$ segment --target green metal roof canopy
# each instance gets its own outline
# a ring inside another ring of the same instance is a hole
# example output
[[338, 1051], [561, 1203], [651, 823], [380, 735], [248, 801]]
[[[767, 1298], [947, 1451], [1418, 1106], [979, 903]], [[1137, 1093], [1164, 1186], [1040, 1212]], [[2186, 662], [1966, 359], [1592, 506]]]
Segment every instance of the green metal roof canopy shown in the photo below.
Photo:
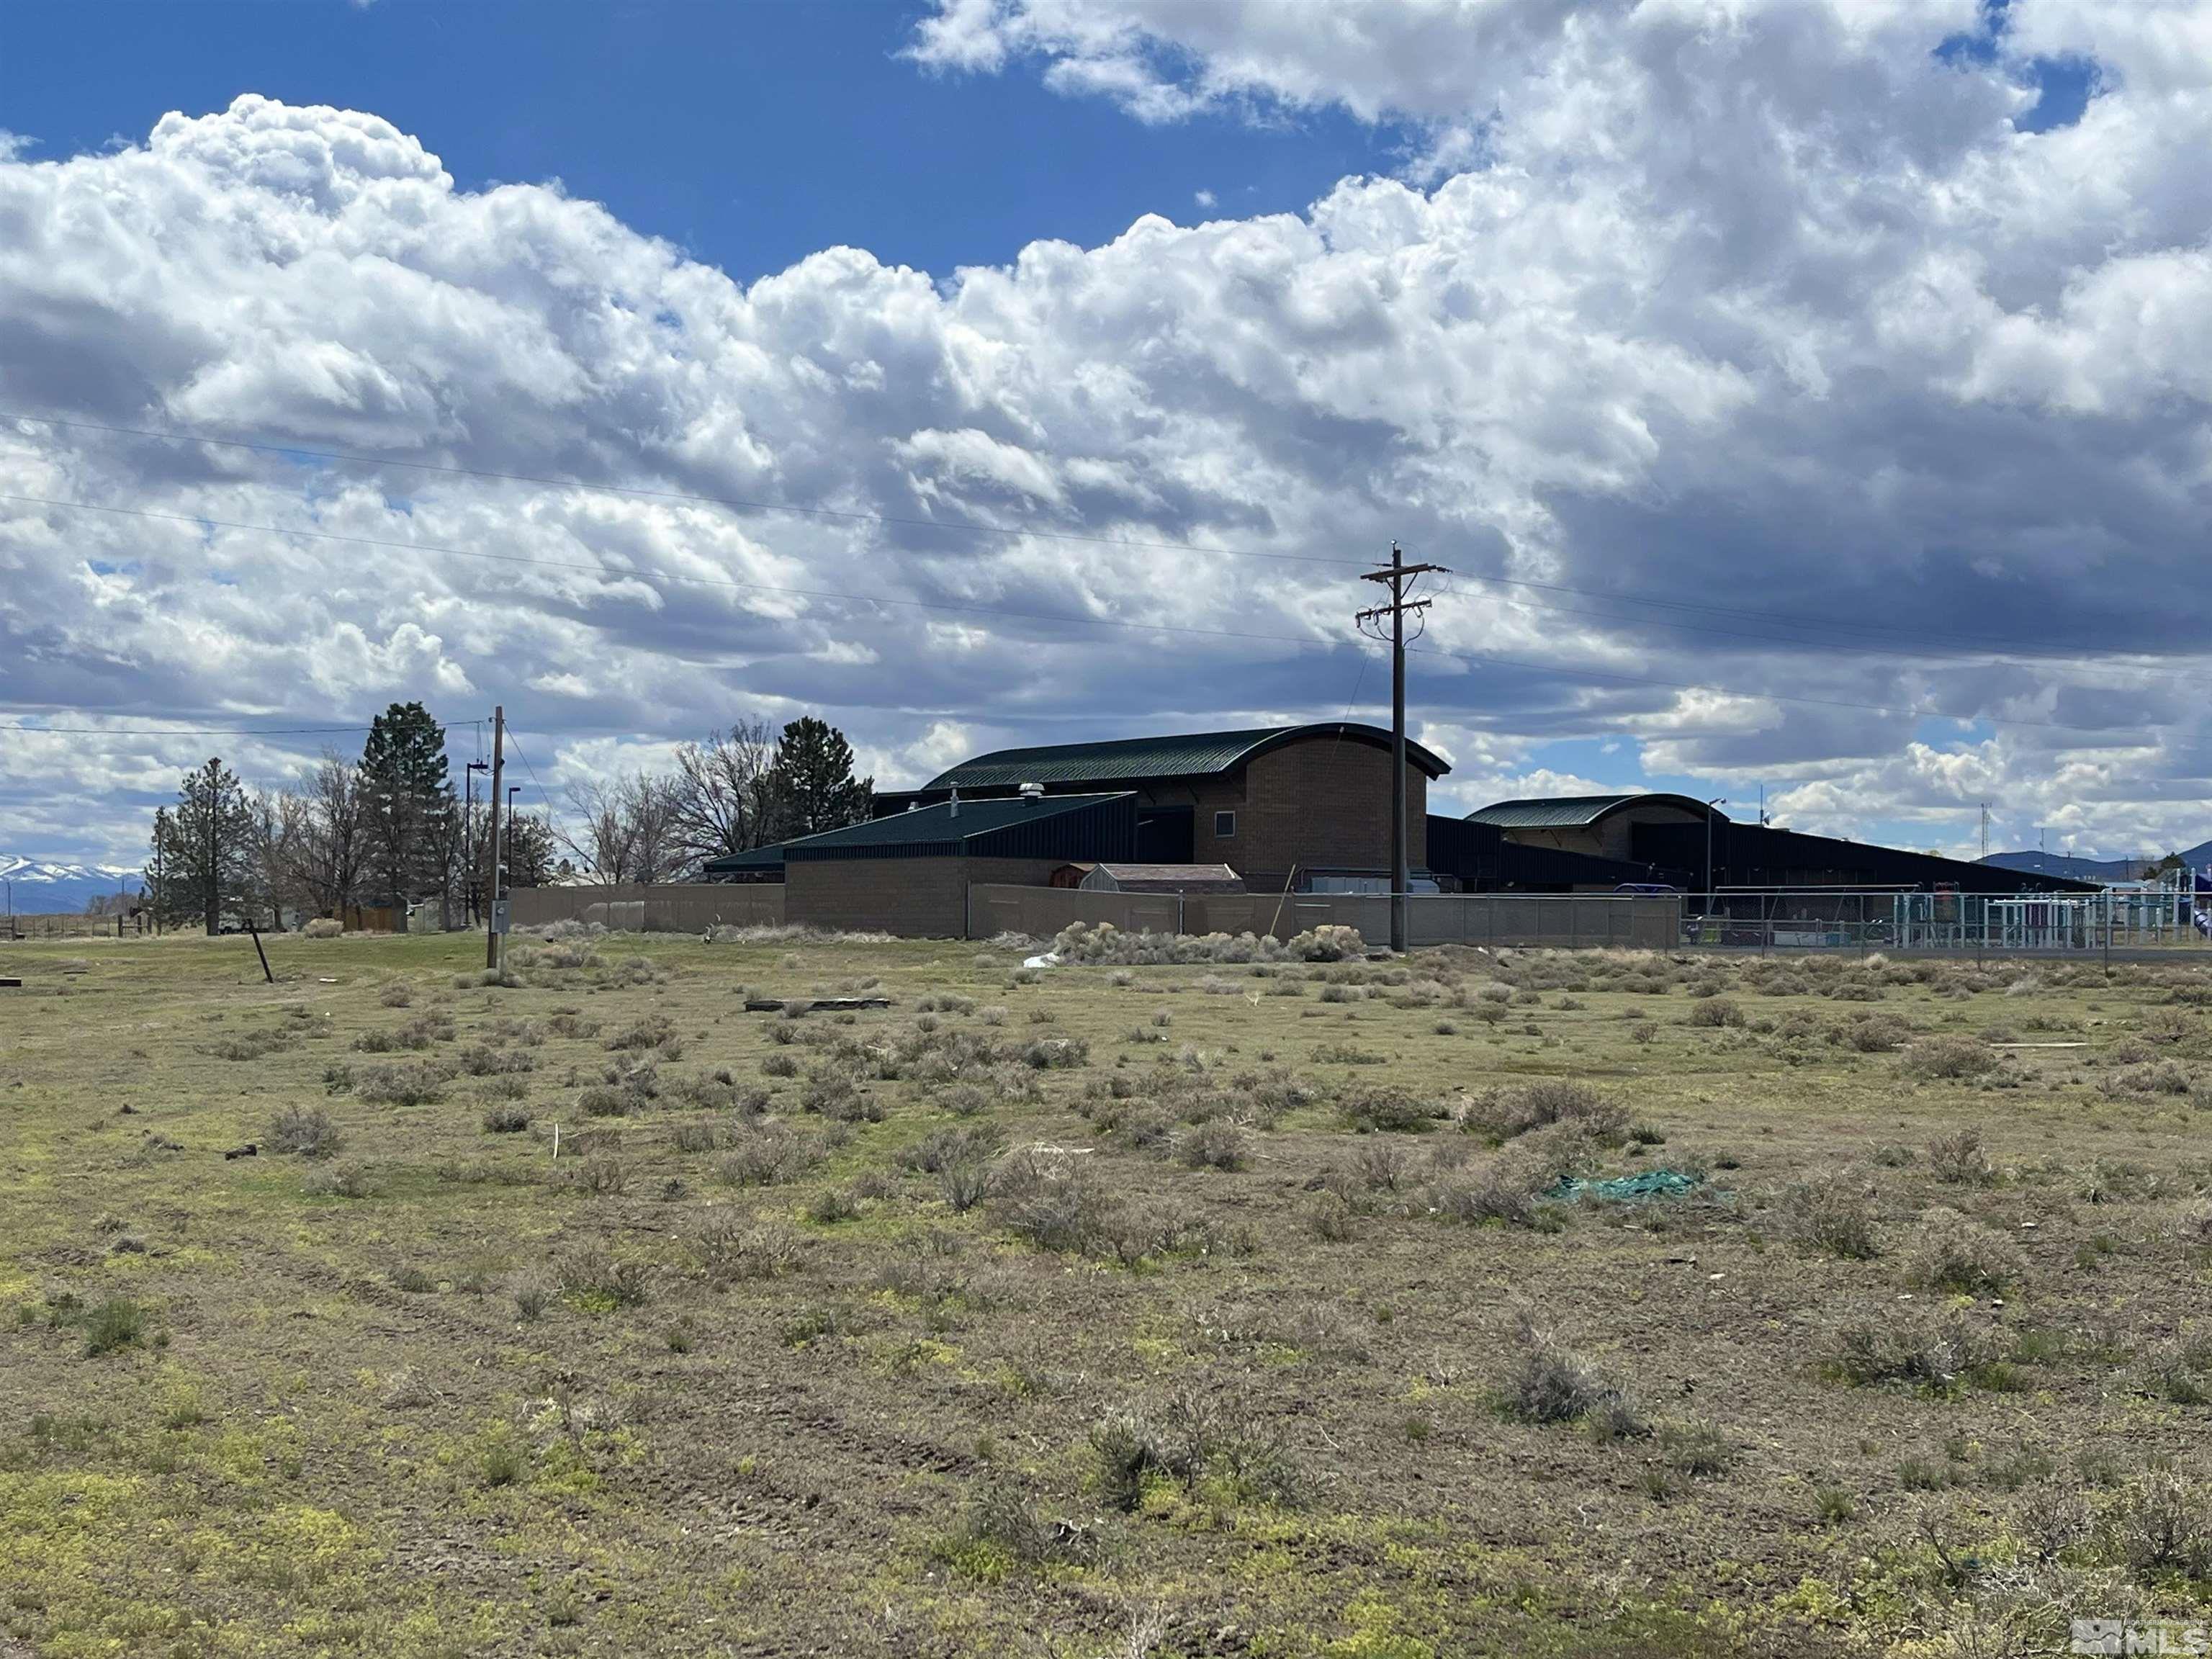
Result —
[[1692, 798], [1668, 793], [1629, 793], [1588, 796], [1522, 799], [1493, 804], [1467, 814], [1469, 822], [1489, 823], [1503, 829], [1587, 827], [1614, 811], [1631, 805], [1663, 805], [1684, 809], [1701, 817], [1710, 816], [1718, 822], [1726, 822], [1725, 816]]
[[[1329, 722], [1289, 726], [1175, 735], [1003, 750], [971, 758], [939, 775], [915, 793], [1018, 787], [1020, 784], [1118, 783], [1218, 775], [1236, 770], [1267, 751], [1304, 738], [1330, 738], [1389, 749], [1392, 737], [1386, 729], [1360, 723]], [[1448, 763], [1411, 739], [1406, 747], [1409, 762], [1433, 779], [1450, 770]]]

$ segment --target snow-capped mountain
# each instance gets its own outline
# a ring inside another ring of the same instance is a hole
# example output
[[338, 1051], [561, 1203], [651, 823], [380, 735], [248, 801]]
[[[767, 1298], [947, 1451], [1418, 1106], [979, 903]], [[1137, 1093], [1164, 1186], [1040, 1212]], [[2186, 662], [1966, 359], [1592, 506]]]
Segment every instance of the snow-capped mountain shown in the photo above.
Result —
[[42, 862], [0, 853], [0, 876], [12, 890], [14, 911], [18, 914], [72, 914], [82, 912], [93, 898], [124, 891], [137, 892], [143, 884], [142, 872], [128, 867]]

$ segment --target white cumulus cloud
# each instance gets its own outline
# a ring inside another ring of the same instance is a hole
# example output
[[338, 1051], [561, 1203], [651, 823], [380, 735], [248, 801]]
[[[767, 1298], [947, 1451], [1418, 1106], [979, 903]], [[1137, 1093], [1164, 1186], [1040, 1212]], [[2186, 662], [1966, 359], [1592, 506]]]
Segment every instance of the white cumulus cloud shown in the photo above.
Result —
[[[1917, 814], [1955, 826], [1989, 795], [2021, 826], [2075, 813], [2087, 838], [2205, 832], [2202, 532], [2212, 486], [2204, 330], [2212, 89], [2191, 65], [2203, 9], [2014, 4], [1999, 34], [1968, 4], [1456, 3], [1272, 6], [960, 3], [925, 21], [912, 52], [942, 73], [1030, 73], [1119, 98], [1141, 119], [1338, 107], [1419, 134], [1406, 177], [1346, 179], [1303, 211], [1181, 227], [1149, 216], [1096, 248], [1038, 241], [1009, 264], [933, 277], [840, 246], [746, 286], [549, 185], [463, 191], [419, 142], [374, 115], [242, 99], [223, 112], [165, 118], [141, 143], [52, 162], [0, 156], [0, 692], [9, 717], [133, 730], [67, 742], [8, 735], [0, 844], [46, 856], [128, 854], [152, 793], [212, 744], [136, 727], [343, 724], [416, 696], [458, 723], [507, 703], [545, 781], [634, 764], [738, 716], [820, 712], [845, 727], [886, 784], [917, 781], [962, 743], [1067, 738], [1372, 710], [1388, 678], [1351, 639], [1354, 567], [1396, 539], [1455, 568], [1414, 663], [1420, 715], [1503, 793], [1546, 775], [1528, 757], [1549, 738], [1632, 736], [1651, 769], [1778, 781], [1826, 826]], [[2025, 131], [2039, 57], [2093, 62], [2094, 96], [2072, 125]], [[331, 459], [131, 435], [125, 428], [328, 451]], [[240, 749], [269, 778], [313, 750], [312, 738]]]

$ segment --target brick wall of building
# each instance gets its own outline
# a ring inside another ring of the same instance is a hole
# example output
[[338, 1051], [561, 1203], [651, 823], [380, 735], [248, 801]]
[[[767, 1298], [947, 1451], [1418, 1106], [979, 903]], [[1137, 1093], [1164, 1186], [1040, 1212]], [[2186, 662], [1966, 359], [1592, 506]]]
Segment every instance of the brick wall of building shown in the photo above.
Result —
[[[1390, 863], [1389, 823], [1390, 755], [1387, 750], [1328, 735], [1291, 743], [1261, 755], [1237, 779], [1208, 781], [1187, 792], [1161, 791], [1155, 798], [1164, 803], [1188, 801], [1196, 793], [1193, 856], [1197, 862], [1227, 862], [1255, 887], [1279, 888], [1292, 869], [1348, 867], [1387, 872]], [[1408, 863], [1422, 868], [1426, 856], [1427, 777], [1409, 764], [1407, 787]], [[1214, 835], [1217, 810], [1236, 811], [1235, 834], [1225, 837]]]

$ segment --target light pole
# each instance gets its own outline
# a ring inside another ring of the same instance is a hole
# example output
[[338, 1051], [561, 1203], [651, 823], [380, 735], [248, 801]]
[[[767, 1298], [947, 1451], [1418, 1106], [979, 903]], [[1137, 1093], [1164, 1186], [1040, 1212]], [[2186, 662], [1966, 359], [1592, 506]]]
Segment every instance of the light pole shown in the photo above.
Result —
[[482, 915], [482, 891], [480, 879], [481, 862], [473, 836], [473, 788], [476, 772], [489, 770], [488, 763], [479, 760], [465, 763], [465, 841], [471, 867], [468, 891], [469, 920], [471, 924]]
[[0, 878], [0, 883], [4, 883], [7, 895], [8, 929], [9, 937], [12, 940], [15, 935], [15, 914], [13, 909], [12, 895], [12, 880], [5, 878]]
[[1705, 803], [1707, 810], [1705, 844], [1705, 872], [1708, 914], [1712, 909], [1713, 878], [1712, 836], [1714, 814], [1712, 809], [1729, 803], [1726, 798], [1714, 798]]

